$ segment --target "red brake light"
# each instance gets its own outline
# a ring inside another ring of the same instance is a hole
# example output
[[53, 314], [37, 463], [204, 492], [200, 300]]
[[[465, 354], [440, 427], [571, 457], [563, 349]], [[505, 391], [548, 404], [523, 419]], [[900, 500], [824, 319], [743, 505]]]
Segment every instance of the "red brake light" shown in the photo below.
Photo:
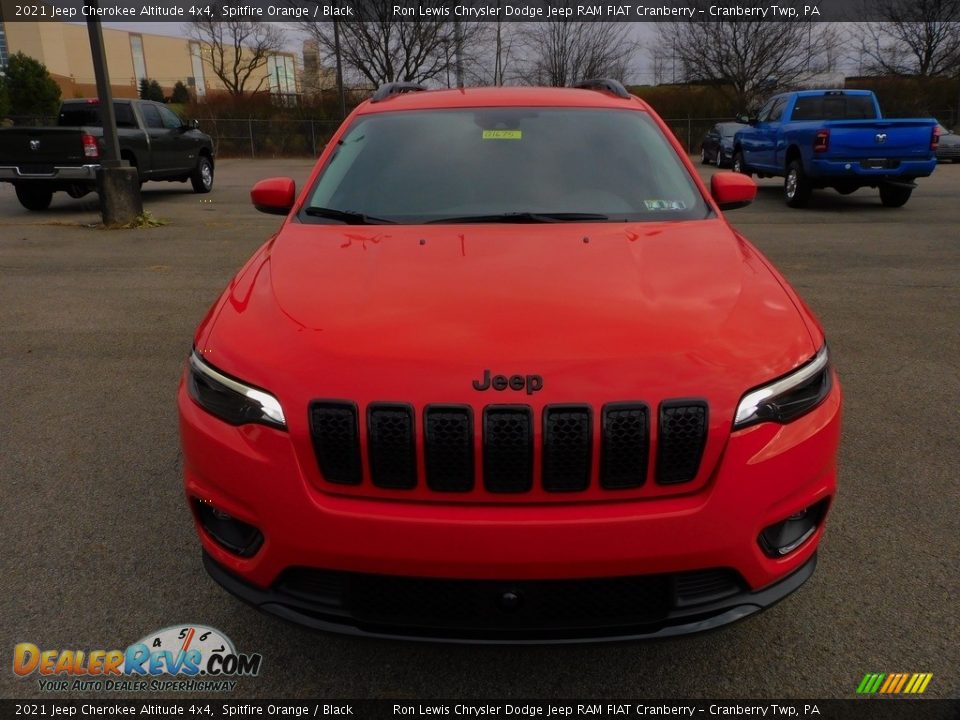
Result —
[[816, 132], [813, 145], [814, 152], [826, 152], [829, 147], [829, 141], [830, 133], [829, 129], [821, 129]]
[[930, 151], [936, 151], [938, 147], [940, 132], [939, 127], [935, 125], [932, 130], [930, 146]]
[[82, 141], [84, 157], [91, 159], [98, 159], [100, 155], [99, 144], [98, 146], [97, 138], [90, 134], [84, 133], [82, 136]]

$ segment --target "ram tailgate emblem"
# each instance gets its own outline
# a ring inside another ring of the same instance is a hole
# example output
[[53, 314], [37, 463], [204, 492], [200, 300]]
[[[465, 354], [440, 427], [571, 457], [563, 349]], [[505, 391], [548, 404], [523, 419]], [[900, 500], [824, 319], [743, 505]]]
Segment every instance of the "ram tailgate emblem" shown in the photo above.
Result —
[[875, 135], [875, 140], [877, 144], [882, 144], [886, 142], [887, 137], [886, 133], [879, 133]]
[[35, 139], [31, 139], [29, 142], [29, 146], [32, 151], [35, 151], [39, 149], [40, 144], [40, 140]]

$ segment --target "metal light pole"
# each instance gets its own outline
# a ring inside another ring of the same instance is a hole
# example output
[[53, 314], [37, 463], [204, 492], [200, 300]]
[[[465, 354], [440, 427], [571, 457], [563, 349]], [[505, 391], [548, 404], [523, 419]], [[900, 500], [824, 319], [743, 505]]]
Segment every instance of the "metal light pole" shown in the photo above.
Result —
[[103, 137], [103, 154], [97, 174], [97, 189], [100, 197], [101, 213], [104, 224], [108, 226], [122, 225], [133, 222], [143, 211], [137, 170], [121, 160], [116, 125], [116, 120], [100, 22], [97, 14], [98, 0], [86, 0], [86, 5], [93, 11], [88, 14], [87, 25], [98, 94]]

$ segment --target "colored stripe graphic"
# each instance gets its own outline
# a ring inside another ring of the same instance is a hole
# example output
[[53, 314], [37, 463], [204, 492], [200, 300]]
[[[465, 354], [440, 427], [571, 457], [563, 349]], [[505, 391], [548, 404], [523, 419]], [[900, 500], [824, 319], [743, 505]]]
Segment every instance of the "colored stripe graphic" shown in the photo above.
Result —
[[894, 690], [891, 690], [891, 692], [900, 693], [903, 687], [907, 681], [909, 677], [909, 673], [903, 673], [898, 681]]
[[919, 694], [924, 692], [932, 678], [932, 673], [866, 673], [856, 689], [856, 694]]
[[884, 674], [872, 673], [867, 673], [864, 677], [857, 689], [857, 693], [862, 694], [871, 694], [876, 692], [884, 677]]

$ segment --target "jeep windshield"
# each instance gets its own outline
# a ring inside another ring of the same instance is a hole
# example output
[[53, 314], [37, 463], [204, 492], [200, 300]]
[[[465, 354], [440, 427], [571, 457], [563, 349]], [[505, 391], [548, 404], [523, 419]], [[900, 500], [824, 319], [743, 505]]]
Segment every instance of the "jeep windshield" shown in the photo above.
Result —
[[663, 221], [707, 218], [710, 210], [676, 152], [646, 112], [631, 110], [565, 108], [484, 107], [480, 108], [382, 112], [358, 117], [346, 132], [320, 174], [298, 219], [307, 223], [368, 224], [592, 222]]

